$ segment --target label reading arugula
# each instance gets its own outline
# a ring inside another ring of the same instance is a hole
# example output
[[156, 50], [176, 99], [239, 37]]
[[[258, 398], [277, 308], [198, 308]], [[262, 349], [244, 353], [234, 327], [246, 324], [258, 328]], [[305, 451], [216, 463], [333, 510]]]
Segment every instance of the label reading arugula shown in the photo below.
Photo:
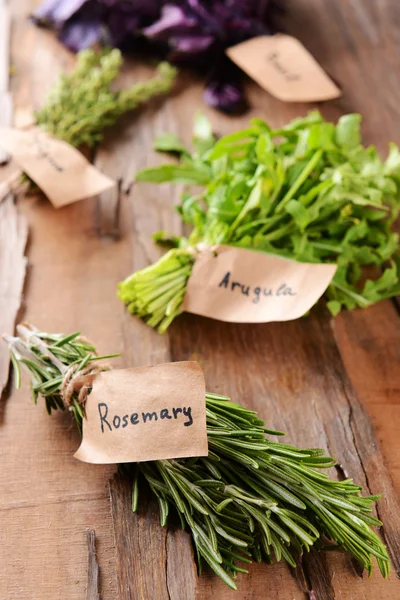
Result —
[[227, 53], [230, 58], [262, 87], [272, 95], [283, 101], [294, 102], [304, 102], [328, 100], [339, 97], [342, 93], [299, 40], [289, 35], [278, 34], [273, 36], [264, 36], [256, 37], [227, 49]]
[[81, 445], [75, 455], [81, 461], [98, 464], [137, 462], [164, 459], [203, 456], [208, 455], [205, 406], [205, 383], [201, 368], [197, 363], [189, 361], [163, 364], [152, 367], [133, 368], [103, 372], [95, 377], [92, 390], [85, 404], [86, 417], [83, 421], [83, 436]]
[[313, 306], [322, 295], [334, 276], [337, 266], [330, 264], [301, 263], [274, 255], [230, 246], [219, 245], [213, 248], [202, 249], [197, 256], [189, 281], [183, 305], [185, 311], [227, 322], [250, 323], [293, 320], [302, 316]]

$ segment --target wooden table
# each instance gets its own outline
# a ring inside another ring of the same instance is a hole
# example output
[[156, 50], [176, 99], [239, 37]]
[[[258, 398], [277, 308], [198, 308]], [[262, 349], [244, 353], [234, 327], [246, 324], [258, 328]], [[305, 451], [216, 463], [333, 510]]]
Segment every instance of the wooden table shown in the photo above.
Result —
[[[87, 591], [87, 527], [96, 530], [101, 600], [188, 600], [195, 599], [278, 600], [330, 599], [385, 600], [400, 598], [400, 585], [395, 574], [400, 568], [400, 515], [398, 493], [400, 486], [400, 401], [400, 325], [396, 304], [388, 300], [363, 311], [345, 312], [333, 320], [321, 306], [308, 317], [292, 322], [252, 326], [223, 324], [188, 315], [178, 318], [167, 335], [161, 336], [127, 313], [115, 294], [116, 284], [129, 273], [155, 260], [160, 255], [149, 236], [160, 228], [180, 233], [180, 220], [171, 208], [180, 196], [177, 188], [140, 185], [128, 188], [135, 170], [159, 161], [150, 148], [155, 134], [173, 130], [189, 142], [193, 114], [201, 106], [220, 134], [242, 126], [249, 116], [264, 116], [275, 126], [306, 112], [311, 106], [280, 103], [254, 85], [248, 84], [253, 110], [245, 118], [233, 119], [208, 110], [201, 102], [202, 83], [183, 74], [176, 92], [165, 100], [157, 101], [123, 121], [111, 132], [94, 159], [100, 169], [123, 181], [120, 200], [110, 196], [84, 201], [57, 211], [42, 197], [17, 197], [18, 215], [29, 222], [28, 266], [20, 318], [52, 331], [82, 331], [97, 344], [101, 352], [123, 352], [116, 364], [134, 366], [195, 358], [204, 367], [208, 389], [226, 394], [258, 411], [271, 427], [287, 431], [287, 439], [298, 445], [322, 447], [339, 459], [338, 476], [349, 473], [371, 493], [384, 493], [377, 510], [385, 525], [383, 533], [394, 563], [390, 578], [385, 582], [376, 569], [371, 579], [361, 575], [348, 556], [338, 552], [307, 555], [295, 573], [284, 564], [251, 566], [250, 575], [238, 577], [239, 592], [233, 592], [209, 572], [197, 578], [189, 536], [176, 529], [161, 528], [154, 502], [143, 501], [138, 516], [130, 513], [129, 484], [119, 479], [111, 480], [113, 467], [87, 465], [71, 458], [79, 439], [68, 413], [48, 417], [42, 404], [33, 406], [26, 379], [19, 393], [10, 386], [2, 399], [0, 417], [1, 468], [0, 473], [0, 600], [83, 600]], [[399, 65], [400, 47], [400, 3], [396, 0], [288, 0], [283, 26], [303, 42], [344, 91], [342, 99], [319, 106], [325, 116], [332, 119], [351, 111], [362, 112], [364, 139], [386, 153], [389, 140], [400, 141]], [[37, 29], [26, 20], [35, 1], [13, 0], [10, 4], [13, 19], [11, 88], [15, 107], [40, 106], [59, 71], [74, 61], [50, 33]], [[128, 64], [121, 85], [152, 73], [147, 67]], [[96, 597], [90, 584], [88, 598]]]

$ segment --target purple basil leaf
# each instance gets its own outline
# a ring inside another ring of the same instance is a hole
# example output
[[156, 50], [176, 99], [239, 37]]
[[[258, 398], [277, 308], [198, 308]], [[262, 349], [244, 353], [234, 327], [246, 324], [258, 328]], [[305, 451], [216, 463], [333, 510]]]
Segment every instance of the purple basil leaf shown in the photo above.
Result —
[[64, 25], [59, 34], [59, 38], [66, 47], [75, 52], [88, 48], [100, 40], [102, 27], [99, 17], [95, 17], [91, 19], [73, 20], [69, 21]]
[[96, 41], [119, 47], [125, 51], [143, 46], [147, 52], [154, 50], [158, 53], [166, 54], [169, 60], [192, 67], [199, 71], [212, 72], [210, 81], [204, 93], [205, 101], [215, 108], [229, 112], [236, 112], [246, 106], [240, 82], [240, 74], [226, 58], [225, 49], [255, 36], [270, 33], [269, 24], [274, 13], [284, 0], [44, 0], [35, 12], [34, 17], [38, 23], [47, 21], [58, 29], [60, 39], [71, 49], [76, 51], [93, 45]]
[[143, 33], [146, 37], [160, 41], [168, 41], [173, 36], [195, 28], [197, 24], [196, 20], [186, 15], [182, 8], [174, 5], [166, 4], [162, 9], [160, 18], [153, 24], [143, 29]]
[[114, 11], [106, 18], [106, 23], [109, 35], [111, 45], [119, 47], [123, 44], [128, 36], [132, 36], [139, 26], [141, 18], [133, 14], [127, 14], [121, 11]]
[[81, 8], [88, 0], [44, 0], [40, 6], [36, 8], [33, 14], [33, 18], [38, 21], [48, 21], [56, 26], [62, 24]]
[[205, 51], [213, 44], [214, 40], [213, 36], [197, 35], [182, 37], [184, 36], [176, 36], [170, 40], [170, 44], [174, 53], [183, 54], [194, 54]]
[[230, 114], [244, 112], [248, 107], [240, 81], [213, 79], [207, 85], [203, 93], [203, 98], [206, 104], [216, 109]]

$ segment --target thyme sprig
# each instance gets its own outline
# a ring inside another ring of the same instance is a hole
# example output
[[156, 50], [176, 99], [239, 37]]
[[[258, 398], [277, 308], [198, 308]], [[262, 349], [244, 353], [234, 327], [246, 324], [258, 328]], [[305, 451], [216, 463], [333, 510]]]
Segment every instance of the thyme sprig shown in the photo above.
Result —
[[115, 90], [112, 87], [121, 70], [123, 59], [120, 51], [116, 49], [99, 52], [89, 49], [78, 53], [76, 66], [70, 74], [62, 74], [57, 84], [52, 90], [44, 106], [35, 115], [37, 124], [47, 132], [75, 147], [85, 146], [92, 147], [102, 141], [104, 130], [115, 124], [121, 115], [132, 110], [152, 97], [168, 92], [172, 87], [177, 71], [173, 66], [165, 62], [160, 64], [154, 77], [146, 81], [134, 83], [130, 88]]
[[[384, 545], [371, 527], [382, 525], [371, 513], [373, 505], [380, 496], [362, 496], [360, 487], [351, 480], [337, 481], [320, 471], [336, 464], [322, 449], [310, 448], [302, 449], [272, 440], [266, 435], [284, 435], [278, 431], [266, 429], [263, 422], [256, 413], [218, 394], [206, 393], [206, 411], [209, 452], [207, 457], [187, 459], [167, 460], [121, 465], [120, 469], [132, 478], [132, 510], [137, 511], [139, 504], [141, 481], [145, 479], [158, 501], [161, 525], [166, 526], [171, 510], [178, 514], [182, 527], [191, 531], [200, 573], [205, 562], [231, 588], [236, 589], [235, 576], [248, 570], [244, 567], [253, 560], [270, 562], [283, 559], [295, 568], [298, 555], [314, 546], [320, 547], [326, 544], [346, 550], [371, 574], [374, 555], [384, 578], [389, 574], [389, 559]], [[54, 410], [65, 408], [61, 397], [61, 387], [66, 371], [75, 364], [80, 370], [92, 361], [110, 358], [96, 356], [95, 347], [77, 333], [69, 335], [41, 332], [31, 326], [18, 326], [18, 337], [4, 336], [9, 346], [18, 388], [21, 378], [21, 366], [29, 372], [35, 404], [39, 395], [43, 397], [49, 414]], [[70, 407], [80, 431], [85, 412], [75, 396]]]

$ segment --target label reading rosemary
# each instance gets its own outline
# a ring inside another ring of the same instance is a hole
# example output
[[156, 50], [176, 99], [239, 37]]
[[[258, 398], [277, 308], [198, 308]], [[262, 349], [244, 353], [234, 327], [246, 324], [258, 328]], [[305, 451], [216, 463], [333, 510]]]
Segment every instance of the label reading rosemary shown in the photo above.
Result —
[[183, 305], [185, 311], [228, 322], [263, 322], [292, 320], [301, 317], [311, 308], [322, 295], [331, 281], [336, 271], [336, 265], [324, 264], [301, 263], [274, 255], [230, 246], [217, 246], [200, 251], [198, 255], [188, 282], [187, 290]]
[[23, 169], [47, 196], [56, 208], [69, 204], [81, 199], [97, 195], [105, 190], [115, 186], [115, 182], [103, 174], [90, 164], [80, 152], [65, 142], [51, 137], [38, 128], [23, 130], [1, 128], [0, 133], [0, 146], [10, 152], [18, 166]]
[[204, 456], [208, 454], [205, 407], [205, 385], [202, 370], [196, 362], [178, 362], [149, 367], [107, 371], [97, 375], [85, 406], [86, 417], [83, 421], [83, 440], [74, 457], [85, 462], [101, 464], [148, 461], [160, 459]]
[[281, 100], [291, 102], [299, 102], [320, 101], [336, 98], [341, 95], [341, 91], [334, 83], [300, 41], [290, 35], [279, 34], [272, 36], [264, 36], [256, 37], [227, 49], [227, 53], [230, 58], [262, 87], [271, 94]]

